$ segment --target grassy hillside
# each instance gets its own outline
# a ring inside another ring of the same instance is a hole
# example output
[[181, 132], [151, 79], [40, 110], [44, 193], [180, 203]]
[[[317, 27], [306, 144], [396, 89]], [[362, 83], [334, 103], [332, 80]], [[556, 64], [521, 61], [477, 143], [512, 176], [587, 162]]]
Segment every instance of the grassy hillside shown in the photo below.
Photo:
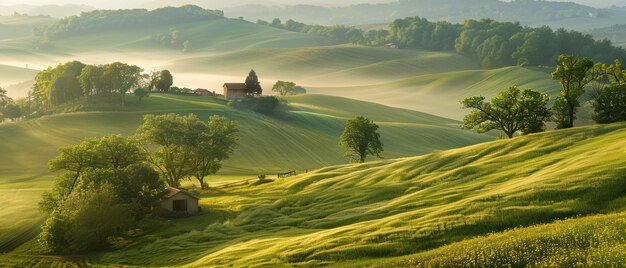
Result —
[[[84, 257], [84, 263], [101, 265], [178, 266], [310, 266], [333, 265], [343, 267], [347, 265], [416, 266], [457, 263], [461, 266], [472, 266], [464, 260], [495, 266], [525, 266], [535, 264], [553, 264], [558, 266], [581, 262], [602, 266], [619, 263], [624, 260], [623, 242], [625, 238], [623, 214], [618, 214], [626, 209], [626, 151], [626, 124], [578, 128], [504, 140], [415, 157], [351, 165], [328, 167], [295, 177], [257, 186], [251, 185], [204, 194], [201, 202], [206, 214], [192, 218], [168, 222], [152, 221], [143, 226], [141, 233], [117, 244], [114, 248]], [[38, 253], [35, 241], [31, 241], [5, 257], [7, 261], [34, 264], [46, 263], [55, 259], [26, 257]], [[562, 219], [601, 213], [610, 215], [578, 219], [505, 232], [485, 237], [481, 236], [515, 227], [526, 227]]]
[[0, 40], [3, 40], [19, 38], [31, 36], [34, 28], [52, 23], [57, 20], [52, 18], [47, 17], [31, 16], [0, 16]]
[[357, 85], [375, 82], [388, 81], [412, 77], [419, 75], [475, 69], [480, 68], [470, 60], [455, 53], [445, 52], [436, 52], [421, 50], [402, 50], [365, 47], [348, 45], [290, 49], [254, 49], [204, 57], [195, 57], [174, 62], [171, 67], [174, 71], [189, 72], [200, 70], [205, 70], [213, 73], [224, 74], [241, 73], [253, 68], [259, 73], [274, 78], [279, 78], [295, 80], [302, 84], [325, 85]]
[[227, 161], [219, 175], [210, 179], [210, 183], [246, 176], [254, 176], [264, 173], [272, 174], [295, 169], [301, 171], [347, 162], [337, 143], [345, 121], [357, 115], [364, 115], [378, 122], [386, 151], [382, 156], [389, 158], [428, 153], [433, 151], [460, 147], [491, 140], [491, 137], [471, 133], [458, 129], [459, 122], [422, 113], [374, 104], [334, 97], [309, 95], [288, 98], [291, 108], [285, 113], [272, 117], [265, 116], [246, 110], [239, 110], [228, 106], [225, 101], [204, 97], [165, 95], [155, 94], [144, 100], [141, 106], [132, 106], [123, 111], [70, 113], [44, 117], [36, 120], [0, 125], [0, 141], [0, 161], [0, 190], [4, 192], [0, 212], [7, 217], [0, 217], [0, 245], [21, 232], [29, 232], [41, 216], [35, 206], [42, 191], [49, 188], [53, 175], [47, 172], [47, 161], [56, 155], [59, 147], [76, 143], [83, 138], [113, 134], [131, 135], [141, 122], [144, 114], [173, 112], [182, 114], [195, 113], [205, 121], [211, 114], [219, 114], [238, 121], [241, 127], [240, 146], [231, 160]]
[[531, 88], [547, 93], [553, 98], [559, 94], [560, 87], [557, 81], [551, 80], [548, 70], [528, 69], [520, 67], [507, 67], [493, 70], [474, 70], [438, 73], [422, 75], [389, 83], [348, 87], [313, 87], [309, 88], [311, 92], [348, 97], [376, 102], [388, 105], [423, 111], [451, 118], [459, 119], [468, 112], [460, 109], [459, 101], [467, 97], [478, 95], [482, 95], [489, 98], [495, 95], [500, 91], [514, 85], [524, 88]]

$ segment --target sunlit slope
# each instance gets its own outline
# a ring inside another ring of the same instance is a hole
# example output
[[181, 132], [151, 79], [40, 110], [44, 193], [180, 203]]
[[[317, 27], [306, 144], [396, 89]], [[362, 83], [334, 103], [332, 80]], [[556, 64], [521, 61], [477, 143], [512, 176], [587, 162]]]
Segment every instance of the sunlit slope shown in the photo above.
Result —
[[[47, 172], [47, 161], [56, 155], [59, 147], [74, 144], [84, 138], [115, 134], [131, 135], [140, 124], [145, 113], [159, 114], [172, 112], [182, 114], [195, 113], [205, 121], [210, 115], [219, 114], [238, 121], [241, 129], [240, 145], [232, 159], [226, 162], [220, 175], [237, 176], [254, 176], [265, 173], [269, 175], [294, 169], [300, 172], [329, 165], [347, 163], [337, 143], [346, 120], [357, 115], [365, 115], [378, 122], [386, 151], [382, 156], [389, 158], [428, 153], [437, 150], [460, 147], [490, 140], [493, 138], [458, 129], [459, 122], [418, 112], [329, 96], [305, 96], [289, 98], [291, 109], [283, 114], [270, 117], [246, 110], [239, 110], [228, 106], [226, 102], [206, 97], [188, 97], [155, 94], [144, 100], [141, 106], [130, 106], [126, 112], [87, 112], [53, 115], [34, 120], [0, 125], [0, 171], [0, 190], [2, 194], [0, 212], [0, 252], [2, 244], [24, 233], [30, 234], [41, 216], [36, 207], [37, 201], [44, 190], [49, 188], [53, 175]], [[210, 179], [210, 183], [222, 180], [218, 176]]]
[[426, 153], [431, 151], [464, 146], [489, 140], [487, 136], [480, 135], [459, 129], [459, 122], [422, 113], [375, 104], [328, 96], [305, 96], [288, 98], [291, 109], [284, 113], [271, 117], [227, 106], [225, 101], [209, 98], [156, 94], [144, 100], [141, 106], [130, 107], [124, 112], [87, 112], [53, 115], [36, 120], [0, 125], [0, 137], [8, 142], [0, 144], [0, 169], [4, 173], [19, 174], [25, 171], [45, 171], [47, 160], [55, 154], [59, 146], [75, 143], [82, 138], [120, 133], [127, 135], [133, 134], [144, 114], [173, 112], [183, 114], [194, 113], [205, 119], [212, 114], [221, 114], [239, 122], [242, 131], [241, 144], [234, 157], [226, 166], [229, 173], [254, 174], [261, 170], [307, 169], [346, 162], [337, 143], [344, 121], [357, 115], [366, 115], [381, 125], [381, 132], [387, 149], [384, 157], [394, 157]]
[[459, 119], [468, 112], [461, 109], [459, 102], [466, 97], [480, 95], [490, 98], [502, 90], [512, 86], [518, 86], [522, 88], [530, 88], [547, 93], [553, 98], [559, 95], [560, 86], [557, 81], [551, 80], [550, 75], [546, 70], [528, 69], [520, 67], [506, 67], [501, 69], [457, 71], [422, 75], [394, 82], [364, 86], [342, 87], [312, 87], [308, 89], [316, 93], [340, 96], [371, 101], [388, 105], [423, 111], [447, 117]]
[[609, 215], [593, 216], [577, 219], [572, 219], [549, 224], [517, 229], [457, 243], [434, 250], [412, 256], [378, 261], [375, 265], [369, 266], [392, 267], [471, 267], [478, 260], [486, 267], [497, 267], [507, 263], [512, 266], [549, 267], [622, 267], [626, 261], [626, 213], [618, 213]]
[[[504, 140], [416, 157], [352, 165], [328, 167], [295, 177], [259, 186], [246, 186], [204, 196], [202, 203], [207, 214], [172, 225], [154, 222], [152, 234], [132, 246], [95, 255], [89, 262], [107, 265], [123, 264], [157, 266], [187, 265], [192, 266], [235, 266], [346, 265], [358, 259], [364, 265], [368, 263], [386, 264], [385, 258], [424, 252], [466, 239], [519, 226], [528, 226], [581, 215], [621, 212], [626, 208], [626, 150], [626, 124], [587, 127]], [[588, 227], [600, 227], [593, 221], [613, 223], [605, 218], [581, 221], [581, 229], [567, 222], [561, 231], [552, 227], [529, 229], [533, 234], [516, 232], [503, 234], [508, 240], [492, 244], [492, 239], [474, 241], [405, 259], [411, 263], [436, 260], [442, 254], [449, 258], [462, 258], [461, 247], [468, 245], [476, 252], [499, 245], [513, 249], [523, 245], [516, 242], [542, 242], [536, 247], [551, 250], [562, 247], [559, 243], [580, 237], [579, 245], [563, 245], [563, 251], [550, 251], [563, 259], [572, 254], [587, 254], [576, 249], [585, 246], [586, 241], [596, 241], [618, 249], [623, 238], [623, 221], [619, 221], [603, 236], [601, 229], [576, 234]], [[503, 258], [496, 266], [515, 265], [514, 259]], [[445, 249], [460, 253], [455, 255], [446, 254]], [[591, 249], [591, 255], [603, 252]]]
[[301, 84], [308, 85], [361, 85], [369, 83], [384, 81], [390, 81], [412, 77], [419, 75], [474, 69], [480, 68], [469, 59], [455, 53], [445, 52], [436, 52], [421, 50], [404, 50], [366, 47], [349, 45], [288, 49], [252, 49], [204, 57], [192, 57], [174, 62], [171, 67], [174, 71], [191, 72], [199, 70], [205, 70], [212, 73], [228, 74], [245, 72], [252, 68], [262, 75], [284, 80], [294, 80]]
[[46, 17], [18, 16], [0, 16], [0, 40], [14, 39], [19, 38], [28, 37], [32, 35], [32, 30], [36, 27], [40, 27], [54, 22], [57, 19]]

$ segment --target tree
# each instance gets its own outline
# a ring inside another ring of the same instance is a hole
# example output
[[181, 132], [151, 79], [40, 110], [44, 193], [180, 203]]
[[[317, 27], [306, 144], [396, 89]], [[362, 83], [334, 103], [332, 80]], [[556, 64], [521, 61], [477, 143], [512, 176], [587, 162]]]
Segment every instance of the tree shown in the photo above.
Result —
[[281, 81], [277, 81], [274, 86], [273, 85], [272, 91], [280, 94], [280, 96], [293, 95], [296, 89], [296, 84], [292, 82]]
[[463, 124], [463, 128], [468, 129], [472, 129], [477, 132], [482, 133], [496, 129], [501, 130], [511, 139], [516, 132], [520, 131], [525, 134], [540, 132], [545, 130], [545, 123], [551, 115], [547, 105], [549, 98], [546, 94], [537, 92], [530, 89], [521, 90], [516, 87], [510, 87], [509, 89], [502, 91], [489, 102], [485, 102], [485, 97], [481, 96], [470, 97], [462, 101], [463, 108], [473, 109], [470, 113], [464, 117]]
[[173, 77], [169, 70], [163, 70], [158, 73], [158, 75], [156, 81], [154, 81], [154, 87], [160, 91], [168, 91], [172, 85], [173, 83]]
[[[65, 199], [78, 189], [84, 188], [97, 181], [99, 186], [102, 182], [112, 182], [118, 171], [123, 170], [133, 165], [141, 164], [147, 159], [143, 149], [138, 141], [133, 139], [128, 139], [118, 135], [104, 136], [100, 139], [90, 138], [82, 141], [76, 145], [64, 147], [60, 149], [60, 154], [49, 161], [49, 165], [50, 171], [65, 171], [56, 178], [51, 192], [45, 193], [42, 202], [40, 202], [40, 208], [47, 212], [52, 212], [63, 203]], [[106, 170], [107, 173], [103, 176], [94, 176], [94, 174], [102, 174], [100, 170]], [[135, 180], [136, 178], [129, 175], [124, 178], [128, 180]], [[146, 179], [141, 178], [138, 182]]]
[[102, 66], [88, 65], [83, 68], [78, 78], [80, 84], [84, 95], [86, 96], [98, 93], [104, 93], [103, 68]]
[[199, 181], [202, 189], [207, 189], [208, 185], [204, 181], [204, 177], [217, 173], [221, 167], [221, 162], [229, 158], [237, 145], [238, 135], [238, 126], [236, 122], [229, 122], [226, 118], [215, 115], [210, 117], [207, 126], [207, 131], [201, 135], [199, 144], [194, 151], [193, 160], [195, 167], [192, 175]]
[[272, 27], [278, 28], [282, 28], [282, 22], [279, 18], [275, 18], [275, 20], [274, 18], [270, 25]]
[[133, 93], [139, 100], [139, 103], [141, 103], [142, 99], [149, 96], [149, 92], [143, 88], [141, 87], [137, 88], [133, 91]]
[[592, 105], [594, 109], [593, 120], [599, 123], [610, 123], [626, 121], [626, 84], [621, 85], [614, 85], [601, 89], [596, 92], [592, 102]]
[[594, 72], [594, 64], [592, 60], [588, 58], [576, 58], [566, 54], [559, 55], [557, 67], [552, 74], [552, 78], [559, 81], [561, 85], [561, 94], [557, 99], [558, 105], [554, 106], [553, 112], [558, 115], [566, 114], [566, 117], [556, 117], [557, 128], [570, 128], [574, 126], [574, 122], [576, 118], [576, 113], [580, 105], [580, 99], [585, 91], [585, 87], [599, 76], [598, 72]]
[[351, 162], [364, 163], [368, 155], [376, 156], [382, 158], [379, 154], [383, 152], [383, 144], [380, 140], [380, 135], [377, 131], [379, 126], [365, 117], [359, 116], [354, 119], [347, 121], [343, 132], [340, 138], [339, 145], [347, 150], [345, 156], [349, 158]]
[[248, 96], [260, 96], [262, 93], [262, 89], [256, 73], [254, 70], [251, 70], [245, 82], [246, 86], [246, 91]]
[[104, 67], [103, 78], [109, 88], [119, 93], [121, 97], [121, 102], [124, 107], [125, 104], [125, 96], [128, 91], [137, 86], [138, 86], [141, 80], [141, 74], [142, 70], [140, 67], [119, 62], [114, 62], [116, 63], [109, 64]]
[[0, 111], [6, 119], [7, 118], [11, 120], [11, 121], [15, 121], [20, 118], [22, 117], [22, 111], [21, 107], [14, 102], [9, 102], [9, 103], [4, 106], [5, 107], [0, 107]]
[[63, 209], [55, 211], [42, 225], [42, 231], [39, 235], [38, 241], [48, 252], [61, 253], [86, 252], [103, 248], [110, 237], [121, 235], [136, 223], [128, 206], [120, 201], [114, 189], [109, 183], [98, 188], [89, 188], [82, 192], [74, 193], [63, 205]]
[[6, 105], [7, 103], [11, 101], [11, 98], [7, 96], [7, 91], [1, 87], [0, 88], [0, 107], [2, 107]]
[[137, 130], [137, 136], [145, 143], [158, 146], [150, 155], [149, 160], [158, 170], [166, 180], [169, 185], [173, 187], [179, 187], [181, 180], [193, 175], [194, 168], [193, 161], [194, 151], [199, 145], [202, 136], [206, 130], [206, 124], [199, 120], [198, 117], [192, 114], [185, 116], [174, 114], [158, 115], [145, 115], [143, 123]]

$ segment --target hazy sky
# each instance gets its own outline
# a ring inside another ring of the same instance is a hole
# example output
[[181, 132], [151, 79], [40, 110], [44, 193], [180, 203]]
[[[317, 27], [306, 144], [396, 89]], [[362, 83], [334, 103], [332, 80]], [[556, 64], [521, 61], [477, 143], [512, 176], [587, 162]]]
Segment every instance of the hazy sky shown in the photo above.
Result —
[[[308, 0], [161, 0], [160, 2], [175, 4], [189, 2], [203, 3], [207, 6], [218, 8], [223, 7], [227, 7], [250, 3], [277, 4], [306, 4], [329, 5], [347, 5], [357, 3], [368, 3], [393, 2], [394, 0]], [[53, 4], [80, 4], [93, 6], [101, 8], [139, 7], [155, 0], [66, 0], [0, 0], [0, 4], [10, 5], [13, 4], [30, 4], [34, 5]], [[570, 1], [592, 6], [603, 7], [607, 7], [613, 5], [622, 6], [626, 6], [626, 0], [554, 0], [563, 2]]]

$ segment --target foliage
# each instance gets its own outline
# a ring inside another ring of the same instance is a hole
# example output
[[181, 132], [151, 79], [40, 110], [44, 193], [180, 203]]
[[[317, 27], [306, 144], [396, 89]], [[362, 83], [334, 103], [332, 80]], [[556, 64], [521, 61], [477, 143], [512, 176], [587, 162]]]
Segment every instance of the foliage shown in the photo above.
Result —
[[623, 121], [626, 121], [626, 85], [617, 85], [606, 87], [598, 91], [592, 102], [592, 105], [594, 109], [593, 120], [599, 123], [611, 123]]
[[349, 158], [352, 162], [363, 163], [365, 162], [367, 156], [370, 155], [382, 158], [379, 154], [383, 152], [383, 144], [380, 140], [380, 135], [377, 131], [379, 127], [377, 124], [362, 116], [357, 116], [355, 119], [349, 120], [345, 123], [344, 131], [341, 135], [339, 143], [340, 146], [346, 149], [346, 153], [345, 156]]
[[264, 96], [256, 98], [249, 100], [245, 100], [246, 105], [250, 106], [253, 111], [263, 114], [267, 115], [271, 115], [275, 113], [279, 107], [281, 103], [279, 99], [273, 96]]
[[221, 162], [231, 157], [235, 148], [238, 144], [238, 134], [239, 130], [236, 122], [229, 122], [226, 118], [215, 115], [210, 117], [207, 125], [207, 129], [200, 138], [200, 142], [194, 149], [194, 153], [192, 157], [193, 175], [199, 182], [203, 190], [209, 188], [204, 181], [205, 177], [216, 173], [220, 170], [222, 166]]
[[570, 128], [574, 126], [577, 111], [580, 106], [580, 99], [585, 92], [585, 88], [588, 84], [597, 79], [600, 75], [601, 70], [597, 70], [599, 65], [594, 66], [593, 60], [586, 58], [576, 58], [566, 54], [559, 55], [558, 63], [555, 70], [552, 74], [552, 78], [559, 81], [561, 85], [561, 93], [556, 102], [559, 104], [554, 106], [553, 111], [557, 116], [555, 120], [558, 129], [565, 128]]
[[293, 95], [306, 94], [306, 89], [302, 87], [295, 84], [294, 82], [282, 81], [278, 80], [274, 85], [272, 89], [273, 92], [276, 92], [281, 96]]
[[140, 88], [136, 88], [133, 92], [134, 95], [139, 99], [139, 103], [141, 103], [141, 100], [145, 97], [149, 97], [149, 91], [143, 88], [139, 87]]
[[103, 65], [86, 65], [77, 61], [73, 61], [63, 64], [61, 64], [54, 68], [50, 67], [40, 72], [36, 75], [33, 93], [35, 101], [39, 106], [48, 108], [61, 105], [80, 98], [86, 96], [115, 93], [120, 95], [122, 105], [124, 105], [124, 98], [127, 92], [138, 87], [141, 83], [143, 78], [141, 74], [142, 70], [140, 67], [119, 62]]
[[262, 93], [262, 88], [260, 84], [259, 80], [255, 71], [251, 70], [248, 75], [245, 82], [246, 88], [246, 92], [248, 96], [260, 96]]
[[228, 122], [223, 118], [217, 116], [210, 118], [208, 124], [200, 121], [196, 115], [192, 114], [185, 116], [174, 114], [159, 115], [145, 115], [143, 124], [137, 129], [137, 136], [147, 144], [159, 146], [151, 153], [150, 161], [160, 172], [170, 186], [179, 187], [182, 180], [194, 176], [202, 183], [205, 177], [218, 171], [221, 167], [220, 162], [229, 158], [236, 144], [237, 125], [233, 122]]
[[0, 106], [0, 114], [1, 114], [6, 118], [12, 120], [10, 121], [15, 121], [23, 116], [22, 110], [20, 106], [14, 102], [11, 102], [4, 105], [5, 106]]
[[44, 223], [38, 240], [47, 251], [57, 253], [66, 253], [87, 252], [103, 248], [111, 237], [121, 235], [135, 224], [129, 207], [121, 203], [110, 184], [101, 187], [87, 189], [79, 193], [74, 193], [64, 202], [62, 207], [55, 211]]
[[173, 83], [173, 77], [170, 71], [168, 70], [162, 70], [158, 72], [154, 72], [151, 77], [150, 86], [151, 89], [156, 89], [160, 91], [169, 91]]
[[545, 131], [545, 122], [549, 120], [551, 114], [547, 106], [549, 98], [546, 94], [534, 91], [530, 89], [521, 90], [514, 86], [501, 92], [489, 102], [485, 102], [485, 97], [479, 96], [471, 97], [461, 101], [463, 108], [473, 109], [471, 113], [465, 116], [463, 120], [463, 128], [468, 129], [472, 129], [480, 133], [484, 133], [495, 129], [501, 130], [511, 139], [517, 131], [527, 134]]

